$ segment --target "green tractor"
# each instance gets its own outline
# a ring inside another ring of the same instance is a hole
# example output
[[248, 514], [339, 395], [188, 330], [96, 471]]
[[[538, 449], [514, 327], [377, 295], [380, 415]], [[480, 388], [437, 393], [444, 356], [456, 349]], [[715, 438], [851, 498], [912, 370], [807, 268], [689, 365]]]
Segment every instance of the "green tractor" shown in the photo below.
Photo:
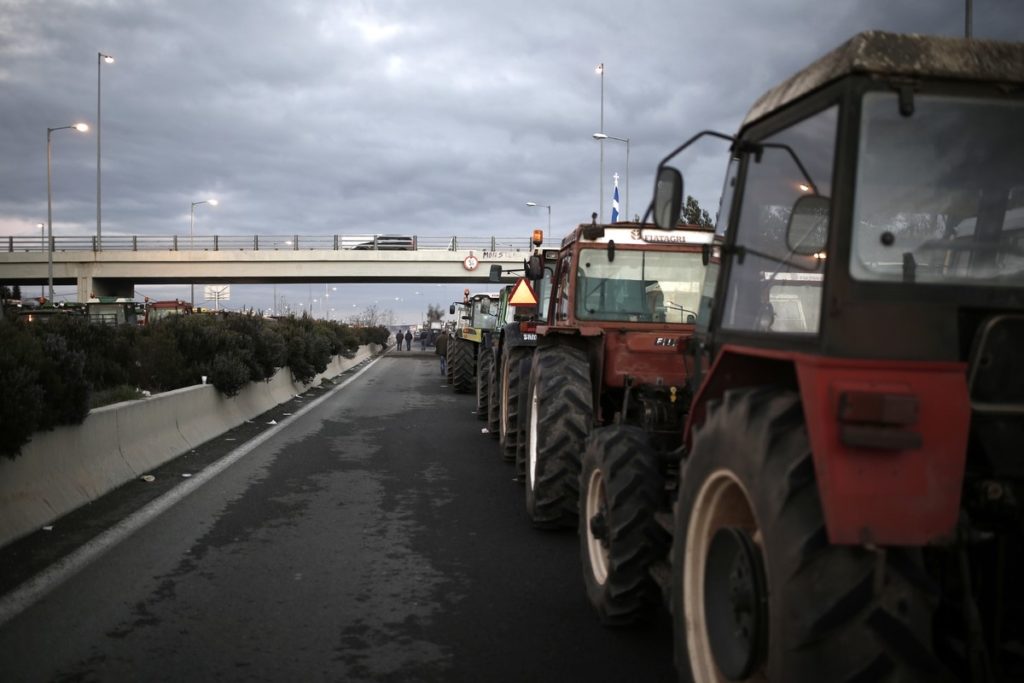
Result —
[[[487, 414], [487, 402], [486, 379], [489, 367], [478, 368], [478, 359], [481, 346], [498, 324], [500, 295], [496, 293], [483, 293], [471, 294], [466, 288], [463, 301], [454, 303], [450, 307], [449, 312], [454, 315], [458, 306], [461, 312], [448, 346], [448, 365], [451, 382], [456, 393], [468, 393], [477, 387], [477, 410], [484, 420]], [[482, 370], [482, 375], [485, 379], [482, 391], [477, 380], [478, 370]], [[481, 364], [486, 365], [488, 358], [483, 358]]]

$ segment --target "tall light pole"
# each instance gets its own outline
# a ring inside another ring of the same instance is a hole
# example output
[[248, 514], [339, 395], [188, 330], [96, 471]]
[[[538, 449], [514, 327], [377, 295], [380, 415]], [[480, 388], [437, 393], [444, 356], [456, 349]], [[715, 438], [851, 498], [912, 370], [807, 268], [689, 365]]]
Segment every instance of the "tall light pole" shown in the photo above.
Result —
[[53, 284], [53, 246], [52, 223], [52, 133], [59, 130], [72, 129], [82, 132], [88, 131], [89, 127], [84, 122], [71, 125], [52, 128], [47, 128], [47, 183], [48, 223], [47, 243], [48, 265], [48, 289], [49, 299], [52, 303], [54, 297]]
[[534, 207], [543, 207], [547, 209], [548, 217], [548, 235], [550, 235], [551, 227], [551, 205], [542, 205], [532, 201], [526, 203], [527, 206]]
[[[191, 203], [190, 214], [189, 247], [191, 252], [194, 248], [193, 234], [194, 226], [195, 207], [202, 204], [208, 204], [212, 206], [217, 206], [219, 202], [215, 199], [211, 198], [212, 199], [203, 200]], [[194, 281], [191, 285], [191, 294], [190, 303], [194, 308]]]
[[[46, 226], [43, 222], [39, 222], [36, 227], [40, 229], [41, 235], [41, 249], [45, 249], [46, 240], [45, 235], [45, 230]], [[45, 297], [46, 293], [45, 289], [45, 285], [41, 285], [41, 298]]]
[[[603, 140], [600, 145], [599, 184], [599, 223], [604, 223], [603, 212], [603, 203], [604, 193], [603, 189], [604, 165], [604, 157]], [[605, 69], [602, 61], [594, 70], [600, 76], [601, 86], [600, 113], [600, 123], [599, 132], [604, 133], [603, 123], [604, 121], [604, 73]]]
[[101, 227], [101, 70], [102, 63], [112, 64], [115, 59], [111, 56], [98, 51], [97, 56], [97, 119], [96, 123], [97, 157], [97, 172], [96, 176], [97, 190], [96, 225], [97, 249], [102, 250]]
[[603, 143], [604, 139], [609, 139], [625, 143], [626, 147], [626, 190], [625, 213], [628, 221], [631, 220], [629, 210], [629, 168], [630, 142], [629, 138], [621, 138], [601, 133], [593, 133], [593, 138], [598, 140]]

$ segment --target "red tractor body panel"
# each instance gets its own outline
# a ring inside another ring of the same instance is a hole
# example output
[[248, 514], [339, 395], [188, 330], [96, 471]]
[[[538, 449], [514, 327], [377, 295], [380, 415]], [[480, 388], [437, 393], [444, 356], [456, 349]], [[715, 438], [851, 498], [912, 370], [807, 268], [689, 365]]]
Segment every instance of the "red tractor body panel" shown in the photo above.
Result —
[[971, 411], [964, 363], [949, 362], [887, 361], [819, 357], [813, 355], [727, 345], [717, 357], [696, 397], [687, 425], [687, 443], [693, 426], [702, 422], [706, 402], [722, 394], [726, 388], [795, 380], [801, 397], [829, 540], [837, 544], [920, 545], [947, 540], [953, 535], [959, 512]]
[[603, 377], [607, 386], [623, 387], [627, 376], [640, 383], [671, 387], [684, 387], [687, 378], [686, 365], [682, 356], [687, 340], [692, 334], [692, 328], [684, 333], [677, 331], [645, 332], [618, 330], [608, 330], [605, 335]]

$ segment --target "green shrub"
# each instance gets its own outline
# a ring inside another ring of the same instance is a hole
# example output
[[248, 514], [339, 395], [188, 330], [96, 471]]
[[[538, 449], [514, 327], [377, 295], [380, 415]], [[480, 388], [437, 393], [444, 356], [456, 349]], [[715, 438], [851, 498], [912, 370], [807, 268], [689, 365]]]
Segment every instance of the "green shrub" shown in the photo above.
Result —
[[238, 354], [228, 353], [221, 353], [214, 357], [209, 378], [212, 384], [222, 393], [229, 397], [237, 395], [242, 388], [250, 382], [250, 371]]
[[46, 408], [44, 392], [38, 381], [39, 366], [42, 362], [40, 346], [28, 331], [16, 322], [0, 319], [0, 414], [2, 421], [0, 432], [0, 455], [13, 459], [19, 454], [23, 445], [28, 442], [33, 432], [37, 430], [41, 416]]
[[39, 325], [42, 356], [42, 362], [39, 366], [38, 381], [43, 390], [46, 408], [40, 416], [39, 427], [43, 429], [50, 429], [61, 424], [79, 424], [88, 413], [89, 386], [85, 377], [85, 356], [83, 352], [70, 349], [66, 339], [58, 333], [51, 333], [43, 329], [46, 325]]
[[204, 374], [220, 392], [234, 397], [248, 381], [268, 380], [280, 367], [289, 367], [294, 380], [308, 384], [316, 374], [324, 372], [334, 355], [352, 356], [360, 344], [384, 344], [389, 334], [386, 328], [358, 328], [334, 322], [314, 320], [308, 317], [267, 320], [252, 315], [174, 316], [140, 329], [132, 325], [108, 326], [89, 324], [85, 317], [55, 316], [45, 324], [0, 319], [0, 443], [0, 455], [14, 458], [36, 430], [81, 422], [90, 408], [136, 398], [138, 389], [160, 392], [197, 384]]

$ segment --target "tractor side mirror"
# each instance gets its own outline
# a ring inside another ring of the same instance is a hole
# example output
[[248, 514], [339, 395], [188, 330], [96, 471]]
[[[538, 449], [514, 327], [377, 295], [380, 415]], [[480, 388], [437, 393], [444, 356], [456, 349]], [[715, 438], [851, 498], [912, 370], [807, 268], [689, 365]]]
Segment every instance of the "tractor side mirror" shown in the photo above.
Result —
[[678, 170], [672, 167], [665, 166], [659, 170], [655, 186], [654, 203], [654, 219], [657, 226], [663, 229], [674, 229], [678, 224], [682, 206], [683, 186], [684, 185], [682, 175]]
[[797, 199], [793, 207], [787, 226], [786, 234], [787, 246], [792, 252], [801, 255], [814, 255], [824, 250], [826, 246], [829, 223], [830, 201], [827, 197], [815, 195], [804, 195]]
[[540, 255], [532, 255], [524, 266], [524, 274], [527, 280], [534, 281], [541, 279], [544, 273], [543, 261]]
[[449, 308], [449, 313], [453, 315], [455, 314], [456, 308], [454, 304], [451, 304]]
[[502, 274], [502, 268], [501, 264], [493, 264], [490, 266], [489, 277], [489, 281], [495, 283], [500, 282]]

